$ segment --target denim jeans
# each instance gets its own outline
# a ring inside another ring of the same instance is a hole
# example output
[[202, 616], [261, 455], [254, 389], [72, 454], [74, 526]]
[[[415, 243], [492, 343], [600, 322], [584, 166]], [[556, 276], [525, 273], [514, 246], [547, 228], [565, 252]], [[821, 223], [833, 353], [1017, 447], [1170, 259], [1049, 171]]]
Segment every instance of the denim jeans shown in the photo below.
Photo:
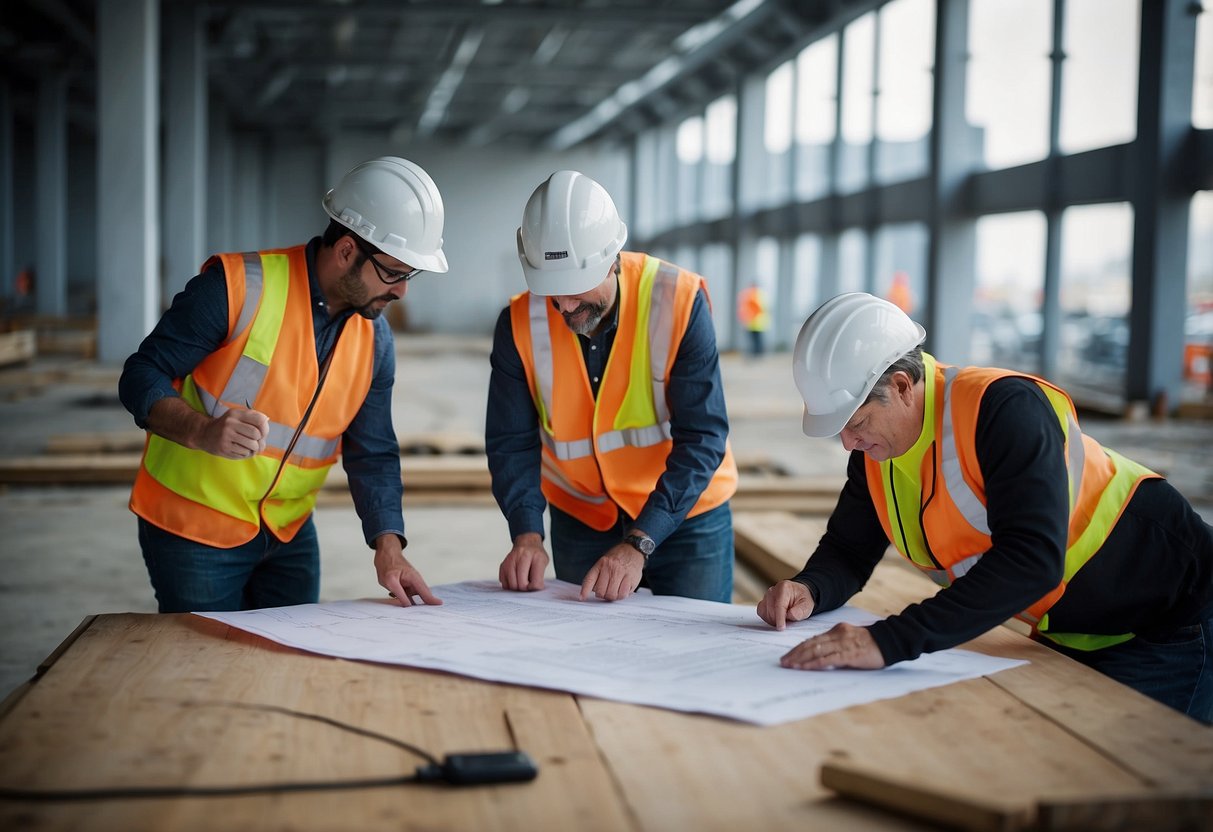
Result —
[[[726, 602], [731, 601], [734, 548], [731, 510], [728, 502], [716, 508], [683, 521], [673, 534], [658, 546], [645, 567], [641, 584], [657, 595], [672, 595]], [[634, 521], [622, 514], [614, 527], [602, 532], [595, 530], [551, 505], [551, 545], [556, 576], [560, 580], [580, 584], [593, 564], [612, 547], [620, 543]]]
[[1165, 636], [1148, 639], [1139, 636], [1121, 644], [1094, 651], [1081, 651], [1062, 647], [1044, 638], [1042, 643], [1158, 701], [1207, 724], [1213, 724], [1213, 607], [1202, 612], [1199, 623], [1181, 627]]
[[319, 548], [313, 518], [309, 517], [291, 542], [282, 542], [264, 528], [248, 543], [229, 549], [212, 547], [167, 532], [139, 518], [138, 537], [160, 612], [225, 611], [315, 603], [319, 596]]

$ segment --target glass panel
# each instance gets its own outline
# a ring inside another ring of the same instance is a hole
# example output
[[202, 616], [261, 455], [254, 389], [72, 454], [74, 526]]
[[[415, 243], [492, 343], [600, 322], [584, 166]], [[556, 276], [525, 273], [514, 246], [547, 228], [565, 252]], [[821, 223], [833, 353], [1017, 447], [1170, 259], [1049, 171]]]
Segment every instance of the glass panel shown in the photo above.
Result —
[[684, 120], [678, 127], [676, 145], [678, 160], [684, 164], [696, 164], [703, 158], [704, 142], [704, 119], [700, 116], [694, 116]]
[[677, 203], [672, 207], [678, 222], [683, 225], [698, 220], [702, 204], [701, 193], [702, 182], [701, 169], [704, 124], [702, 117], [696, 116], [684, 120], [676, 129], [674, 139], [675, 168], [677, 177]]
[[1052, 3], [1048, 0], [971, 0], [968, 43], [970, 55], [966, 80], [965, 119], [980, 131], [985, 164], [993, 170], [1039, 160], [1047, 157], [1049, 144], [1050, 54], [1052, 35]]
[[976, 221], [976, 275], [970, 348], [970, 360], [977, 365], [1000, 367], [1036, 373], [1040, 372], [1043, 323], [1042, 314], [1047, 224], [1044, 214], [1037, 211], [983, 216]]
[[731, 166], [734, 160], [736, 139], [736, 98], [730, 95], [718, 99], [707, 107], [705, 114], [705, 153], [706, 161], [702, 217], [713, 218], [726, 215], [732, 210], [731, 187]]
[[821, 249], [821, 238], [815, 234], [801, 234], [796, 238], [793, 256], [793, 284], [790, 298], [792, 306], [791, 312], [794, 329], [790, 336], [793, 341], [800, 327], [816, 307], [825, 300], [820, 293]]
[[1062, 215], [1060, 307], [1062, 315], [1058, 368], [1061, 385], [1080, 389], [1088, 397], [1106, 398], [1108, 394], [1123, 404], [1128, 336], [1127, 314], [1131, 296], [1131, 250], [1133, 230], [1133, 209], [1126, 203], [1070, 207]]
[[868, 183], [868, 148], [873, 136], [872, 105], [875, 27], [873, 13], [869, 13], [849, 24], [843, 32], [842, 122], [842, 140], [839, 159], [838, 184], [840, 192], [852, 192], [860, 189]]
[[1213, 129], [1213, 4], [1206, 2], [1202, 13], [1197, 16], [1196, 46], [1194, 68], [1193, 113], [1192, 119], [1195, 127], [1203, 129]]
[[796, 117], [795, 130], [798, 156], [797, 173], [797, 195], [804, 199], [826, 194], [829, 190], [829, 153], [836, 134], [837, 35], [831, 35], [806, 47], [796, 60]]
[[1059, 141], [1062, 152], [1070, 153], [1132, 141], [1136, 133], [1137, 74], [1138, 70], [1138, 0], [1067, 0], [1065, 8], [1064, 37], [1065, 59], [1062, 72], [1061, 120]]
[[927, 254], [928, 234], [926, 226], [921, 223], [906, 223], [882, 226], [875, 234], [875, 273], [873, 294], [891, 301], [912, 317], [916, 317], [923, 306], [926, 295]]
[[1183, 399], [1190, 401], [1213, 401], [1213, 191], [1204, 191], [1194, 194], [1190, 207], [1187, 294], [1183, 379]]
[[783, 154], [790, 148], [792, 132], [793, 65], [790, 61], [783, 64], [770, 73], [766, 79], [765, 93], [764, 146], [768, 154]]
[[723, 350], [734, 346], [727, 336], [735, 331], [732, 322], [734, 305], [730, 296], [730, 275], [732, 271], [732, 247], [718, 242], [704, 246], [701, 250], [700, 269], [699, 273], [704, 277], [708, 287], [709, 296], [718, 300], [712, 304], [712, 316], [718, 340]]
[[839, 234], [838, 251], [838, 275], [836, 283], [837, 293], [864, 291], [867, 285], [866, 262], [867, 236], [862, 229], [850, 228]]
[[913, 178], [925, 172], [928, 165], [928, 135], [931, 125], [935, 5], [933, 0], [894, 0], [880, 10], [879, 95], [877, 99], [877, 134], [878, 140], [877, 181], [888, 182]]
[[757, 194], [755, 202], [760, 205], [779, 205], [787, 202], [790, 189], [789, 152], [792, 136], [793, 80], [794, 64], [789, 60], [769, 74], [765, 84], [764, 107], [764, 136], [763, 140], [765, 152], [761, 193]]

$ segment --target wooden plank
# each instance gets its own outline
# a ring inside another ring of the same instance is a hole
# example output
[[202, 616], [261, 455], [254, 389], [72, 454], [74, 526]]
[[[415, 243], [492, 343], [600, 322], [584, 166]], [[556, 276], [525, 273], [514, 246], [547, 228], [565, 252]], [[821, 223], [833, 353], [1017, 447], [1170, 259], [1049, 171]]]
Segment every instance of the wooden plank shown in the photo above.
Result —
[[87, 432], [51, 435], [47, 439], [43, 449], [44, 453], [53, 455], [80, 454], [141, 453], [146, 439], [146, 432], [133, 428], [125, 431]]
[[254, 709], [260, 703], [318, 715], [413, 743], [435, 754], [520, 748], [537, 760], [541, 775], [533, 783], [459, 789], [435, 786], [203, 799], [96, 801], [53, 805], [0, 801], [0, 828], [161, 830], [268, 829], [320, 830], [355, 829], [509, 830], [538, 828], [607, 830], [633, 828], [572, 696], [555, 692], [481, 682], [452, 675], [309, 656], [199, 617], [124, 614], [101, 616], [0, 723], [0, 779], [7, 787], [34, 789], [151, 785], [217, 785], [388, 777], [411, 773], [421, 759], [392, 746], [291, 715]]
[[37, 346], [34, 332], [30, 330], [20, 330], [11, 332], [0, 333], [0, 366], [6, 366], [25, 363], [34, 358], [37, 353]]

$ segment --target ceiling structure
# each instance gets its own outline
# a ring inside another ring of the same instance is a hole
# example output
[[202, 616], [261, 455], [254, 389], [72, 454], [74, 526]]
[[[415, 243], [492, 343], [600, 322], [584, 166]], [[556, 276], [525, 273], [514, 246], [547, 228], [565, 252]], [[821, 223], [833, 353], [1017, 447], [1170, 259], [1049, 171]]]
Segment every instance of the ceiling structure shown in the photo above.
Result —
[[[471, 147], [506, 142], [536, 147], [567, 148], [591, 139], [621, 139], [700, 107], [733, 90], [740, 73], [767, 65], [818, 28], [833, 29], [878, 4], [877, 0], [201, 0], [162, 0], [160, 16], [192, 12], [203, 26], [209, 87], [237, 128], [323, 136], [347, 130], [387, 130], [396, 140], [427, 139]], [[36, 82], [45, 73], [61, 67], [69, 73], [69, 111], [74, 123], [95, 123], [96, 0], [7, 0], [0, 21], [0, 65], [19, 115], [34, 113]]]

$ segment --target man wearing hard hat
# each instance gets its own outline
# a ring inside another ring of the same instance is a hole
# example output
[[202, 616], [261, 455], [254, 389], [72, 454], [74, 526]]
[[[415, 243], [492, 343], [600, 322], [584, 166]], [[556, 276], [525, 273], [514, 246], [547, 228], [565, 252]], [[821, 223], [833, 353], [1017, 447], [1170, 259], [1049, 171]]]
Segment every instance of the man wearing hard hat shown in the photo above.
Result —
[[1029, 623], [1037, 640], [1203, 722], [1213, 721], [1213, 532], [1169, 482], [1082, 433], [1069, 395], [1043, 379], [1001, 369], [945, 366], [920, 348], [926, 332], [892, 303], [863, 293], [847, 293], [827, 301], [805, 322], [795, 345], [792, 370], [805, 405], [803, 427], [807, 436], [838, 436], [851, 455], [846, 483], [822, 540], [800, 574], [767, 590], [757, 614], [776, 628], [840, 606], [862, 587], [889, 544], [945, 588], [935, 596], [866, 628], [842, 624], [797, 646], [782, 658], [783, 666], [802, 669], [878, 668], [968, 641], [1012, 616]]
[[555, 577], [581, 585], [581, 598], [624, 599], [644, 580], [653, 592], [729, 602], [732, 594], [733, 538], [729, 500], [736, 488], [737, 470], [727, 442], [728, 425], [713, 327], [704, 278], [646, 254], [621, 251], [628, 232], [606, 190], [591, 178], [568, 170], [556, 172], [529, 197], [517, 236], [518, 254], [529, 291], [515, 297], [499, 318], [494, 338], [485, 441], [494, 495], [509, 525], [513, 545], [498, 570], [502, 587], [512, 590], [542, 589], [549, 558], [544, 546], [543, 509], [549, 508]]
[[129, 504], [138, 519], [140, 545], [161, 612], [246, 609], [317, 602], [319, 589], [319, 549], [311, 513], [330, 465], [341, 457], [380, 583], [401, 605], [440, 603], [405, 556], [399, 454], [390, 411], [396, 358], [391, 330], [381, 313], [388, 304], [405, 296], [408, 281], [423, 272], [445, 273], [448, 267], [442, 248], [443, 202], [434, 181], [416, 163], [384, 156], [355, 166], [322, 200], [330, 221], [324, 234], [294, 248], [216, 255], [207, 261], [125, 365], [119, 384], [120, 398], [149, 435]]

